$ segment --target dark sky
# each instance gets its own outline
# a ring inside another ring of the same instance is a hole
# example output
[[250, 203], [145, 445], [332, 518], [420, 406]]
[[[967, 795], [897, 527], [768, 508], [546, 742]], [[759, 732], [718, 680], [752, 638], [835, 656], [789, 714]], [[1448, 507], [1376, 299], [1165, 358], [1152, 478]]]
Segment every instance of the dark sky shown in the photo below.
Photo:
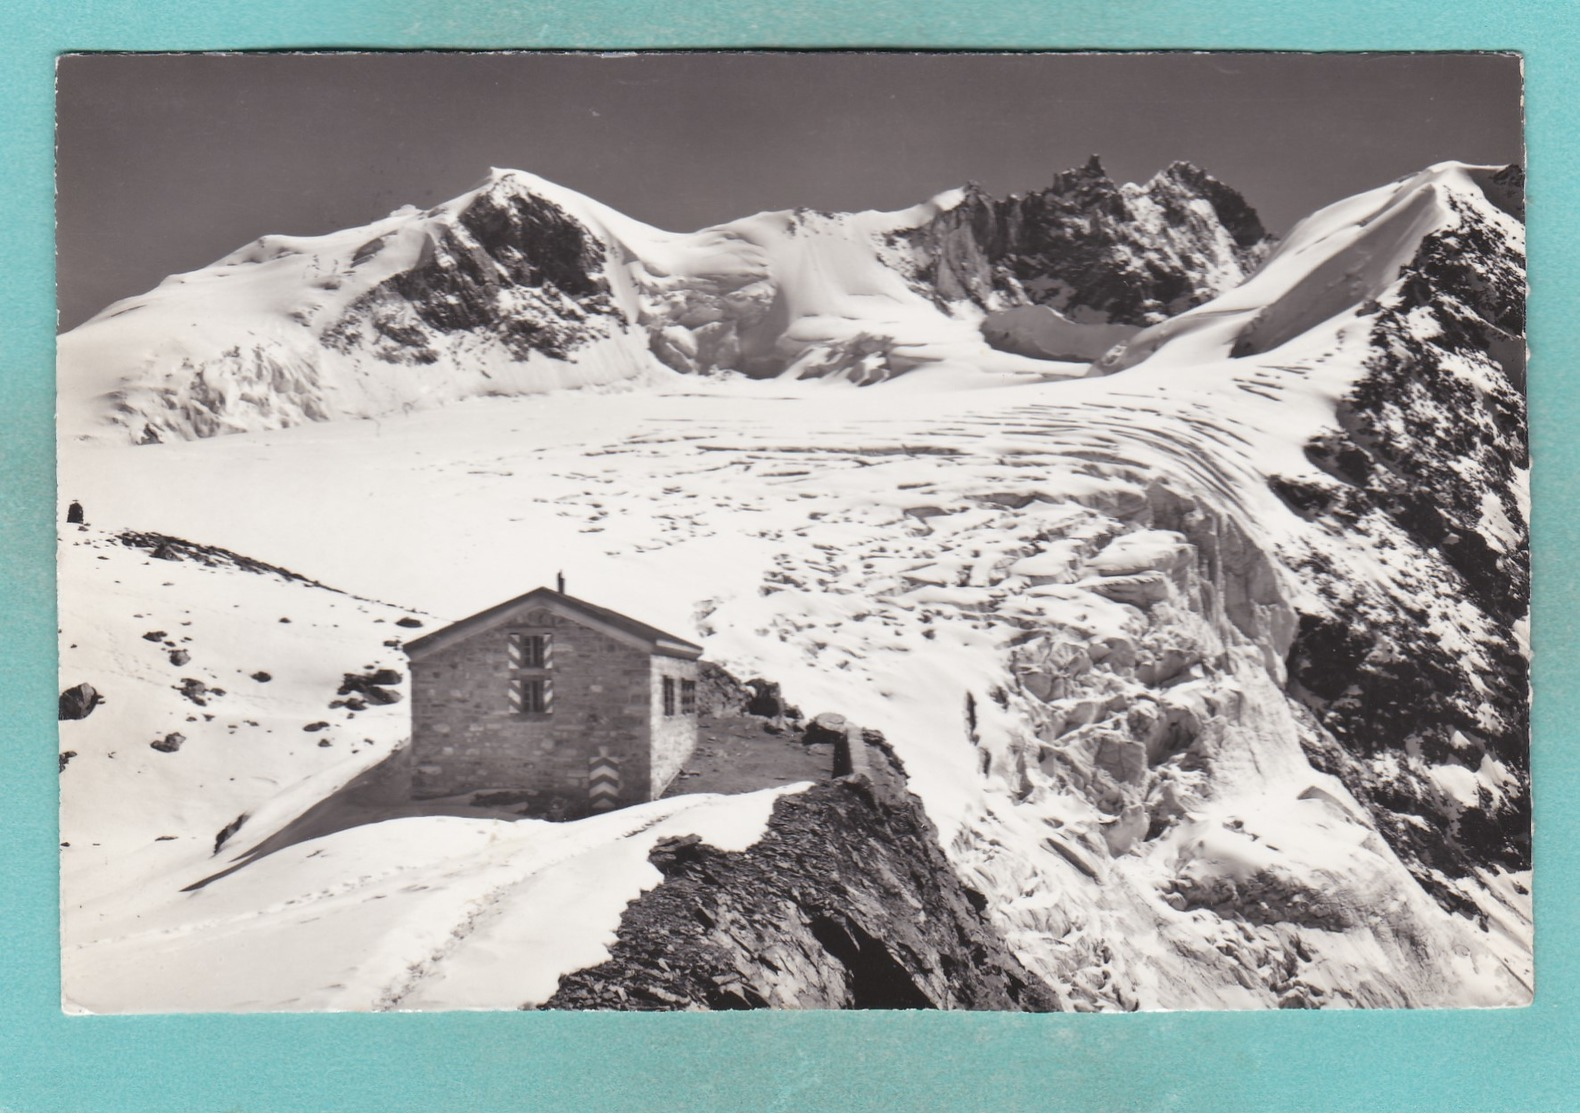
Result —
[[368, 222], [407, 202], [426, 207], [466, 191], [494, 165], [529, 170], [661, 227], [688, 231], [768, 208], [900, 208], [972, 179], [997, 194], [1034, 189], [1097, 152], [1115, 179], [1140, 181], [1175, 159], [1190, 159], [1242, 192], [1276, 232], [1328, 202], [1447, 158], [1496, 164], [1522, 160], [1519, 61], [1510, 55], [1386, 55], [1156, 54], [1065, 55], [747, 54], [694, 53], [611, 57], [536, 54], [102, 55], [63, 58], [58, 73], [58, 232], [61, 326], [67, 329], [118, 298], [146, 291], [169, 273], [199, 268], [264, 233], [315, 234]]

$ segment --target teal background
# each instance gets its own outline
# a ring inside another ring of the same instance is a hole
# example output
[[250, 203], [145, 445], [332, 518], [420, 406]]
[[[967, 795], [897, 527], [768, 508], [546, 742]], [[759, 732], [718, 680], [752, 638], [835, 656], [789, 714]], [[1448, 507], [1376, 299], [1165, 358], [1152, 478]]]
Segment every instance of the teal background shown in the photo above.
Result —
[[[0, 22], [0, 276], [0, 511], [5, 637], [0, 646], [5, 705], [0, 732], [6, 792], [0, 825], [0, 1107], [13, 1110], [1064, 1109], [1570, 1109], [1580, 1106], [1580, 960], [1576, 725], [1580, 723], [1571, 488], [1578, 458], [1569, 328], [1576, 319], [1580, 232], [1580, 6], [1567, 0], [1115, 0], [967, 3], [575, 0], [378, 0], [238, 2], [234, 0], [12, 0]], [[585, 1014], [66, 1018], [57, 1011], [53, 529], [52, 64], [56, 53], [80, 49], [181, 50], [305, 47], [506, 47], [532, 48], [747, 47], [1177, 48], [1322, 50], [1511, 49], [1525, 53], [1530, 147], [1531, 411], [1534, 458], [1537, 1002], [1527, 1010], [1018, 1017], [943, 1013]]]

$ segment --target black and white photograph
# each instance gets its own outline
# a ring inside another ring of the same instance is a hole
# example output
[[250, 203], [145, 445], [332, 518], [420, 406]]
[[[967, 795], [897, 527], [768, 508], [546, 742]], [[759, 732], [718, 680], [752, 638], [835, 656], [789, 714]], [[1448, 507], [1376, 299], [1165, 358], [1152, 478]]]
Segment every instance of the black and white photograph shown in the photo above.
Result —
[[56, 66], [61, 997], [69, 1014], [571, 1010], [926, 1009], [1021, 1012], [1512, 1007], [1532, 1002], [1533, 974], [1522, 72], [1517, 54], [691, 52], [364, 52], [65, 55]]

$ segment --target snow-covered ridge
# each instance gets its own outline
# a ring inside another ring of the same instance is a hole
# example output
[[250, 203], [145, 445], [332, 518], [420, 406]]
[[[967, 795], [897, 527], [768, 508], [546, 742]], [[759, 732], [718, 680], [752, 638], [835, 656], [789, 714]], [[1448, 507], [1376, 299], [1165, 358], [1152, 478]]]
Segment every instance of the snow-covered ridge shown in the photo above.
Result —
[[1458, 220], [1452, 206], [1456, 198], [1486, 212], [1517, 251], [1523, 251], [1524, 225], [1504, 210], [1506, 188], [1496, 180], [1503, 168], [1444, 162], [1381, 187], [1332, 204], [1298, 223], [1250, 279], [1206, 303], [1144, 330], [1094, 363], [1093, 372], [1104, 375], [1137, 365], [1167, 346], [1172, 360], [1206, 360], [1263, 355], [1327, 320], [1373, 302], [1399, 278], [1401, 268], [1412, 259], [1424, 236]]
[[[148, 294], [120, 301], [59, 339], [61, 429], [69, 438], [111, 434], [151, 442], [393, 413], [467, 398], [661, 380], [672, 372], [825, 378], [867, 385], [922, 369], [969, 377], [1062, 378], [1143, 324], [1235, 284], [1263, 247], [1260, 226], [1238, 195], [1189, 165], [1177, 164], [1142, 186], [1115, 186], [1094, 163], [1037, 194], [993, 203], [974, 190], [950, 191], [901, 212], [833, 214], [802, 210], [765, 213], [690, 234], [665, 232], [526, 172], [494, 169], [475, 190], [423, 212], [409, 207], [368, 225], [318, 237], [266, 236], [206, 268], [170, 278]], [[1076, 260], [1076, 243], [1095, 245]]]

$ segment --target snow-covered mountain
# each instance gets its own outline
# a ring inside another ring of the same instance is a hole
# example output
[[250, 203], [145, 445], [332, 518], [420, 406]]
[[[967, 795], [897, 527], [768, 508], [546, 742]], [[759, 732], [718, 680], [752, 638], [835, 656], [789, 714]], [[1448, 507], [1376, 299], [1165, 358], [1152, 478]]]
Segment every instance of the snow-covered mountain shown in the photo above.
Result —
[[[61, 340], [62, 492], [87, 506], [89, 526], [62, 535], [62, 686], [92, 682], [109, 704], [62, 728], [66, 995], [89, 1010], [909, 1004], [1076, 1009], [1519, 1004], [1531, 991], [1522, 183], [1518, 170], [1447, 163], [1320, 210], [1271, 246], [1237, 195], [1179, 164], [1144, 186], [1115, 187], [1092, 165], [1039, 195], [996, 202], [964, 190], [903, 214], [767, 214], [689, 236], [660, 233], [515, 171], [438, 210], [238, 256], [118, 306]], [[904, 773], [759, 790], [681, 797], [574, 823], [413, 815], [353, 827], [358, 790], [398, 760], [404, 705], [331, 706], [350, 679], [401, 670], [398, 620], [455, 619], [550, 580], [562, 568], [581, 595], [692, 637], [734, 677], [771, 679], [804, 711], [835, 710], [868, 731]], [[278, 376], [230, 352], [310, 355]], [[861, 1000], [879, 970], [899, 1000]]]
[[425, 211], [406, 209], [364, 227], [320, 237], [267, 236], [204, 269], [172, 277], [153, 292], [115, 304], [60, 339], [60, 379], [78, 409], [63, 415], [63, 429], [78, 436], [112, 429], [143, 443], [276, 427], [323, 419], [380, 415], [478, 396], [510, 395], [644, 378], [661, 371], [842, 378], [865, 384], [925, 368], [1052, 378], [1076, 374], [1065, 362], [1089, 360], [1142, 326], [1233, 286], [1265, 249], [1265, 234], [1244, 199], [1193, 166], [1177, 163], [1144, 186], [1115, 186], [1095, 161], [1036, 194], [993, 202], [976, 190], [954, 191], [898, 213], [769, 212], [692, 234], [665, 233], [524, 172], [497, 170], [467, 195]]

